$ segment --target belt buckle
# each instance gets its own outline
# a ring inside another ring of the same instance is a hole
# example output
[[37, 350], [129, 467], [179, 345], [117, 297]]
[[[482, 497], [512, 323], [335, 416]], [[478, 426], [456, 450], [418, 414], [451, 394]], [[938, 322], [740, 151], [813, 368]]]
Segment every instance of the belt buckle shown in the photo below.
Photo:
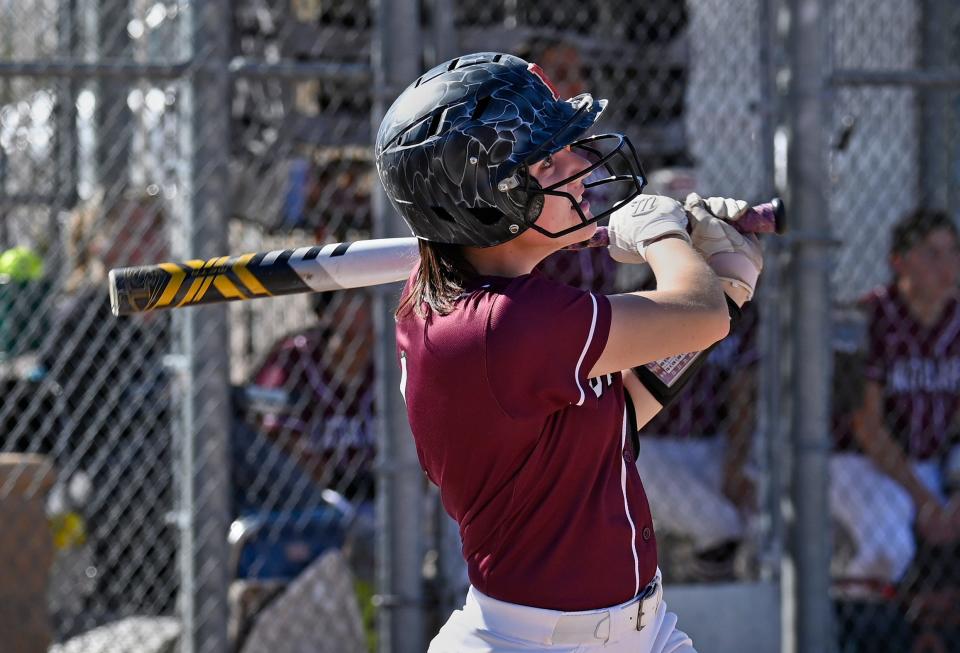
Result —
[[643, 608], [646, 600], [655, 594], [657, 587], [656, 580], [648, 585], [643, 593], [639, 596], [638, 607], [638, 611], [636, 621], [636, 630], [640, 632], [643, 628], [642, 621], [644, 614]]

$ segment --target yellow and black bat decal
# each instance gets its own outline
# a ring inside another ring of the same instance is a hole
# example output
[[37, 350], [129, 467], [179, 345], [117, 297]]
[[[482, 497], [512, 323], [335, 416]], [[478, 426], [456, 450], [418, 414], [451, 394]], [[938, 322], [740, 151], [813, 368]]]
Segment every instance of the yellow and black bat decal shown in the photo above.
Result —
[[[301, 250], [281, 250], [270, 252], [212, 258], [205, 261], [198, 260], [119, 269], [110, 271], [110, 287], [113, 312], [118, 315], [164, 308], [181, 307], [235, 300], [308, 292], [312, 290], [290, 265], [290, 257]], [[296, 261], [308, 261], [316, 258], [322, 248], [315, 245], [297, 257]]]

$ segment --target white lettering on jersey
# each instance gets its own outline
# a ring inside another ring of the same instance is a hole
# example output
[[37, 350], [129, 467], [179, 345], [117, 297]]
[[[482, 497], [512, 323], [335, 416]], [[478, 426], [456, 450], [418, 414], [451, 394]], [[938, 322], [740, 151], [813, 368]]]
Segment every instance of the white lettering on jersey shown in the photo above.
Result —
[[406, 402], [405, 392], [406, 388], [407, 378], [407, 367], [406, 356], [405, 352], [401, 352], [400, 357], [401, 372], [400, 387], [401, 394], [405, 402]]
[[600, 398], [604, 391], [605, 387], [611, 387], [613, 383], [613, 378], [611, 373], [604, 376], [588, 379], [590, 386], [597, 398]]
[[306, 452], [317, 454], [332, 451], [343, 451], [349, 448], [372, 448], [375, 443], [373, 434], [371, 430], [371, 416], [339, 416], [335, 415], [324, 418], [323, 422], [312, 429], [303, 447]]
[[960, 357], [948, 357], [940, 359], [935, 359], [920, 357], [898, 357], [888, 371], [887, 380], [888, 390], [893, 393], [942, 392], [960, 392]]

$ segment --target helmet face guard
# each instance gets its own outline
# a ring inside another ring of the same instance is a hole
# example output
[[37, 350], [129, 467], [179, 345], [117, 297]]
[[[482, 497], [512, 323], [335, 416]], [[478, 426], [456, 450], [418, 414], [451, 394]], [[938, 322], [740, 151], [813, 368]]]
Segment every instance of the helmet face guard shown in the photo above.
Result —
[[[552, 232], [535, 223], [530, 225], [531, 228], [551, 238], [559, 238], [590, 224], [599, 222], [643, 192], [647, 180], [635, 148], [626, 136], [616, 133], [610, 133], [591, 136], [569, 144], [571, 151], [588, 160], [589, 165], [575, 174], [544, 188], [532, 186], [524, 190], [528, 193], [528, 202], [532, 202], [536, 197], [550, 195], [567, 199], [580, 218], [580, 223], [556, 232]], [[560, 189], [579, 178], [583, 178], [584, 196], [591, 204], [591, 216], [587, 216], [574, 196]], [[597, 212], [592, 210], [594, 206], [605, 208]]]

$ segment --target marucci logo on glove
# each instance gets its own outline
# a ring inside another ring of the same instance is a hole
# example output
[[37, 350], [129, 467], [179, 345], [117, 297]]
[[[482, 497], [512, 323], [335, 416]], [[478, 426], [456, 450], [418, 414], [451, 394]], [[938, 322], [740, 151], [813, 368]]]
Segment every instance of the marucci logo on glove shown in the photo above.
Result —
[[640, 216], [650, 212], [657, 208], [657, 196], [649, 195], [640, 195], [634, 202], [634, 206], [631, 215], [634, 217]]

